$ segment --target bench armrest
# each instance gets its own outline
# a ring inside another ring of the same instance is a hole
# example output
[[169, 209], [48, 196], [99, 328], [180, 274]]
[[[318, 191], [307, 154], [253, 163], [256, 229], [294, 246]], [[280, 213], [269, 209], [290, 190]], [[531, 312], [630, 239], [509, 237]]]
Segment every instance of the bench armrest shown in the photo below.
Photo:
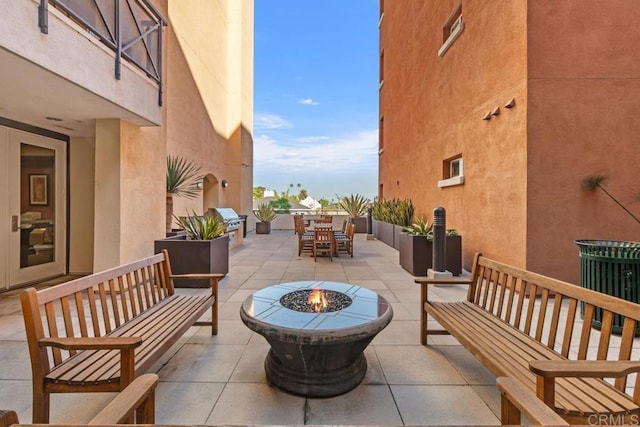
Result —
[[120, 354], [120, 384], [121, 390], [135, 379], [135, 348], [142, 344], [142, 337], [87, 337], [65, 338], [45, 338], [38, 341], [38, 345], [43, 346], [49, 346], [66, 350], [119, 350]]
[[442, 285], [446, 286], [463, 285], [470, 285], [473, 283], [471, 279], [462, 279], [458, 278], [444, 279], [432, 279], [426, 278], [428, 279], [415, 279], [414, 282], [423, 285]]
[[197, 279], [218, 278], [222, 278], [226, 275], [219, 273], [191, 273], [189, 274], [175, 274], [170, 276], [171, 279]]
[[534, 425], [568, 425], [568, 423], [534, 394], [531, 389], [528, 388], [519, 381], [513, 378], [507, 377], [499, 377], [496, 382], [497, 386], [501, 393], [501, 425], [519, 425], [521, 422], [521, 414], [524, 413]]
[[103, 425], [127, 423], [130, 424], [135, 411], [137, 424], [153, 424], [155, 421], [155, 390], [159, 380], [158, 375], [150, 373], [142, 375], [137, 378], [120, 393], [101, 411], [87, 424], [92, 425]]
[[640, 362], [634, 361], [612, 361], [590, 360], [535, 360], [529, 362], [529, 369], [538, 376], [545, 378], [568, 377], [616, 378], [625, 376], [635, 372], [640, 372]]
[[132, 349], [142, 344], [142, 338], [138, 337], [80, 337], [68, 338], [65, 337], [61, 338], [45, 338], [38, 341], [40, 346], [48, 346], [68, 350], [80, 350], [93, 349], [97, 350], [108, 349]]
[[640, 371], [640, 362], [622, 361], [598, 361], [576, 360], [535, 360], [529, 362], [529, 369], [537, 375], [536, 382], [537, 396], [545, 402], [549, 407], [555, 407], [555, 378], [560, 377], [575, 377], [612, 378], [622, 377], [631, 373]]

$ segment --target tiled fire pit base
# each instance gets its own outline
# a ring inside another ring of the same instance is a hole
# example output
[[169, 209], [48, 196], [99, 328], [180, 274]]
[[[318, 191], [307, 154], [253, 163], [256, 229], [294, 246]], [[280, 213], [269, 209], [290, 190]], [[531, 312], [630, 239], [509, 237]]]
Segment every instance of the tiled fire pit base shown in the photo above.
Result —
[[[367, 370], [367, 363], [363, 351], [375, 336], [388, 325], [394, 314], [389, 303], [381, 296], [370, 290], [349, 284], [319, 281], [315, 282], [297, 282], [275, 285], [258, 291], [244, 301], [240, 311], [242, 321], [252, 330], [264, 336], [271, 346], [265, 361], [266, 378], [274, 385], [290, 393], [311, 397], [329, 397], [346, 393], [360, 384]], [[293, 292], [315, 288], [343, 293], [352, 299], [351, 304], [337, 311], [320, 313], [296, 311], [282, 306], [281, 297]]]

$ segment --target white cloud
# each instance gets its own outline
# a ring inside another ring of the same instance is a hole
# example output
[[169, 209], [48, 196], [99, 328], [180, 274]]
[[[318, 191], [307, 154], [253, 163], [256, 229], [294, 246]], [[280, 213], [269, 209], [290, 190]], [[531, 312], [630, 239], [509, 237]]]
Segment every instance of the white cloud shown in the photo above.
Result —
[[299, 100], [299, 103], [305, 105], [319, 105], [319, 102], [314, 101], [312, 98], [307, 98]]
[[254, 130], [266, 130], [285, 129], [289, 129], [293, 126], [285, 119], [280, 116], [273, 114], [256, 114], [254, 117]]
[[322, 141], [330, 139], [328, 136], [312, 136], [308, 137], [303, 137], [292, 139], [297, 142], [308, 143], [313, 143]]
[[358, 132], [352, 135], [333, 138], [327, 137], [321, 137], [298, 138], [294, 141], [309, 139], [304, 145], [298, 144], [292, 145], [290, 141], [280, 141], [266, 135], [257, 135], [254, 139], [254, 164], [256, 168], [275, 173], [296, 170], [336, 172], [344, 172], [365, 169], [376, 168], [378, 157], [378, 130], [373, 130]]

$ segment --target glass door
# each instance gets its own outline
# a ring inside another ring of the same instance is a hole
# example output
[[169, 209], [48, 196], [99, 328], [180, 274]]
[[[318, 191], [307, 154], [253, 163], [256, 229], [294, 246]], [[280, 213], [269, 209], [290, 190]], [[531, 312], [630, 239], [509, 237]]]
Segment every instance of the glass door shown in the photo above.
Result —
[[5, 165], [8, 172], [8, 186], [5, 190], [9, 209], [8, 215], [10, 224], [8, 239], [3, 240], [9, 242], [4, 259], [8, 261], [5, 271], [6, 288], [65, 273], [66, 259], [66, 144], [61, 141], [21, 131], [5, 128], [6, 154]]

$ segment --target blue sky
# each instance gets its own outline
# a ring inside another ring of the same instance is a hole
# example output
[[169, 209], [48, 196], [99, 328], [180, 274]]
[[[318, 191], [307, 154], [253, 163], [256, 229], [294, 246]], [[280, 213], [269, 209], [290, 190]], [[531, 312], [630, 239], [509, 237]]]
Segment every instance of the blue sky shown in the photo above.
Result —
[[357, 192], [371, 198], [377, 193], [378, 107], [378, 0], [255, 0], [254, 137], [254, 185], [282, 191], [299, 183], [315, 199], [326, 198], [330, 200]]

